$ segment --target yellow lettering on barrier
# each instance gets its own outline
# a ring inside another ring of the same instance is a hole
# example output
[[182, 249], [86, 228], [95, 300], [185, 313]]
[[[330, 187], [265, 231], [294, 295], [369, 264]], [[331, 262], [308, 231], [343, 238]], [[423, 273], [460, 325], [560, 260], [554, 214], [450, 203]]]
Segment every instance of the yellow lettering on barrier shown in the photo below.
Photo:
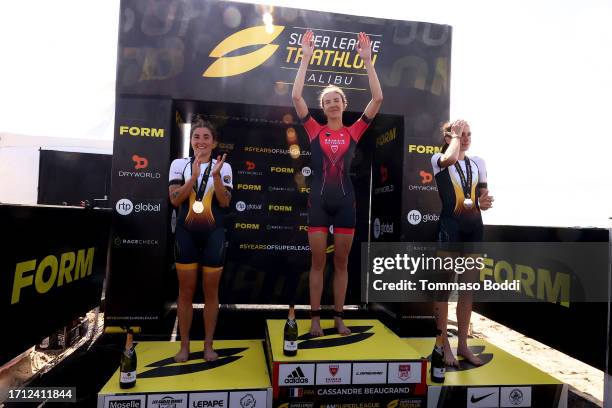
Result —
[[[35, 287], [37, 292], [43, 294], [49, 291], [55, 282], [57, 278], [58, 266], [58, 262], [56, 257], [52, 255], [49, 255], [40, 262], [36, 271], [35, 280]], [[50, 277], [46, 282], [44, 279], [45, 269], [49, 268], [51, 273]]]
[[32, 275], [24, 276], [25, 273], [32, 271], [36, 268], [36, 260], [31, 260], [27, 261], [21, 262], [16, 265], [14, 279], [11, 301], [11, 305], [19, 302], [21, 289], [32, 285], [34, 280], [34, 276]]
[[59, 270], [58, 281], [57, 285], [58, 287], [63, 285], [65, 279], [67, 284], [68, 283], [72, 282], [72, 277], [70, 274], [73, 269], [75, 265], [75, 255], [72, 251], [61, 255], [59, 266]]
[[78, 250], [76, 266], [74, 277], [75, 280], [87, 276], [91, 275], [93, 262], [94, 253], [95, 247], [87, 248], [87, 252], [85, 255], [85, 249]]

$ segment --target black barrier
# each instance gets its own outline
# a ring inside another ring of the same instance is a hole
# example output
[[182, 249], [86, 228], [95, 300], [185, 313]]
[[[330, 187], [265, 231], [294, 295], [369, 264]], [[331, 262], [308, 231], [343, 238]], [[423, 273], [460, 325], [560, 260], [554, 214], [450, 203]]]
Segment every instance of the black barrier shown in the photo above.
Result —
[[[357, 32], [366, 31], [373, 41], [373, 59], [386, 101], [358, 147], [351, 172], [357, 195], [358, 224], [349, 266], [352, 275], [346, 303], [359, 303], [359, 243], [369, 240], [371, 173], [375, 171], [375, 188], [380, 188], [373, 201], [384, 237], [392, 230], [397, 234], [405, 214], [403, 201], [411, 191], [402, 185], [408, 139], [435, 140], [439, 124], [448, 117], [449, 102], [451, 27], [443, 25], [380, 19], [248, 4], [199, 0], [162, 2], [122, 1], [118, 59], [115, 146], [113, 161], [112, 202], [114, 207], [112, 260], [108, 296], [110, 309], [105, 319], [112, 324], [131, 321], [140, 323], [157, 319], [163, 310], [163, 300], [174, 296], [163, 283], [171, 265], [167, 172], [171, 158], [183, 157], [182, 122], [189, 122], [194, 114], [201, 114], [216, 124], [222, 137], [219, 152], [226, 152], [234, 173], [234, 192], [228, 233], [231, 239], [221, 290], [221, 301], [233, 303], [306, 303], [310, 256], [307, 246], [305, 206], [308, 191], [309, 143], [291, 105], [291, 86], [300, 62], [299, 36], [308, 28], [315, 30], [317, 47], [307, 73], [304, 96], [314, 115], [323, 120], [316, 110], [318, 91], [329, 83], [342, 87], [350, 100], [344, 123], [355, 120], [371, 98], [365, 70], [354, 49]], [[136, 168], [147, 158], [150, 170]], [[328, 266], [332, 264], [333, 248], [330, 241]], [[137, 302], [132, 294], [137, 287], [141, 295]], [[392, 180], [394, 191], [389, 191], [388, 180]], [[145, 212], [136, 213], [138, 203]], [[390, 203], [388, 214], [381, 214]]]
[[72, 207], [0, 205], [0, 219], [4, 240], [2, 255], [0, 259], [0, 314], [4, 330], [0, 358], [1, 365], [38, 342], [56, 330], [100, 304], [101, 292], [106, 268], [110, 218], [110, 210], [90, 210]]
[[[568, 304], [543, 302], [539, 303], [510, 304], [474, 303], [474, 310], [496, 321], [584, 362], [605, 371], [608, 333], [608, 304], [604, 302], [572, 302]], [[580, 243], [597, 242], [608, 242], [608, 231], [603, 229], [554, 228], [548, 227], [485, 226], [485, 241], [525, 242], [576, 242]]]

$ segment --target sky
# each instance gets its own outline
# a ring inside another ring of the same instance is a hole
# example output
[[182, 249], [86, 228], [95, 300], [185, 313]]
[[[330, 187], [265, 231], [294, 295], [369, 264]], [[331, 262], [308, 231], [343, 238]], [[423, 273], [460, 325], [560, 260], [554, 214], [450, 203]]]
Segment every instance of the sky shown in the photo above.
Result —
[[[478, 1], [435, 0], [422, 2], [389, 0], [368, 1], [270, 0], [267, 4], [375, 17], [448, 24], [453, 27], [451, 86], [451, 118], [464, 118], [471, 124], [472, 142], [470, 154], [482, 157], [487, 162], [489, 189], [495, 200], [495, 207], [483, 215], [488, 224], [599, 227], [609, 227], [612, 214], [612, 185], [607, 155], [612, 149], [610, 132], [612, 77], [612, 26], [608, 20], [612, 13], [612, 2], [600, 0]], [[0, 2], [0, 131], [28, 135], [112, 140], [119, 8], [119, 0], [66, 0], [57, 2], [23, 0]]]

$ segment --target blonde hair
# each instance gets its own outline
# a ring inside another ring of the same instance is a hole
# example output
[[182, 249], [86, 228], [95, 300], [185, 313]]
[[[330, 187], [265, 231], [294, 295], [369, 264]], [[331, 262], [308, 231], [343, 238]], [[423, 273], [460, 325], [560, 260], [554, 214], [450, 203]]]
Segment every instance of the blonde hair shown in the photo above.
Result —
[[322, 108], [324, 108], [323, 103], [323, 99], [326, 94], [334, 92], [338, 93], [341, 97], [342, 100], [344, 104], [345, 109], [348, 104], [347, 99], [345, 94], [342, 89], [337, 86], [333, 85], [328, 85], [327, 87], [323, 89], [321, 93], [319, 99], [321, 109]]

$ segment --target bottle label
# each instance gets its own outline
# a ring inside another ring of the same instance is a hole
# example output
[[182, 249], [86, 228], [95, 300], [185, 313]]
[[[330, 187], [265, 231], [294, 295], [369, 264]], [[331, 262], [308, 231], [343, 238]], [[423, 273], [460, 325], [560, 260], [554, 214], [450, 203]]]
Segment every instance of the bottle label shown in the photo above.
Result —
[[295, 351], [299, 348], [298, 347], [297, 341], [289, 341], [285, 340], [284, 343], [284, 350], [291, 351]]
[[136, 380], [136, 371], [131, 371], [129, 372], [120, 372], [120, 382], [123, 383], [130, 383]]
[[434, 367], [433, 370], [433, 376], [439, 378], [444, 377], [445, 372], [445, 368], [444, 367], [440, 368]]

